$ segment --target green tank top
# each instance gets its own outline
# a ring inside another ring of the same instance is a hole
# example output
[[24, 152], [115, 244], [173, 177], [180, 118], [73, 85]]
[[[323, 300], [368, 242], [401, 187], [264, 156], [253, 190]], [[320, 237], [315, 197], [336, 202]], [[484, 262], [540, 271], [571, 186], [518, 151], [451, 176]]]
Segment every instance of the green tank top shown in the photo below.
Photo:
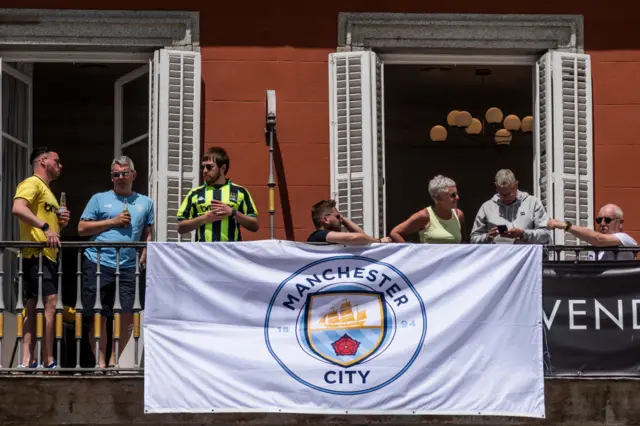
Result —
[[419, 234], [421, 243], [436, 244], [453, 244], [460, 243], [461, 239], [461, 228], [458, 216], [455, 210], [452, 210], [452, 215], [451, 219], [447, 220], [442, 219], [437, 216], [431, 207], [427, 207], [427, 211], [430, 219], [429, 225], [425, 228], [419, 231]]

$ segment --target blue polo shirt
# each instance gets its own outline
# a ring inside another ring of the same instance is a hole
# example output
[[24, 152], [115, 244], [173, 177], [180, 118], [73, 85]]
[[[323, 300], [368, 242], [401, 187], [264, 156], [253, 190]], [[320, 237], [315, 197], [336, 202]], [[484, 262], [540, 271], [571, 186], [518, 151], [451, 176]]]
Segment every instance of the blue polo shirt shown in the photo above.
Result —
[[[124, 210], [124, 200], [127, 200], [129, 212], [131, 216], [131, 223], [126, 227], [113, 227], [91, 237], [89, 241], [104, 242], [137, 242], [141, 240], [143, 233], [147, 226], [154, 224], [154, 212], [153, 201], [148, 197], [134, 192], [126, 197], [118, 195], [113, 190], [93, 195], [81, 216], [81, 220], [92, 221], [101, 221], [116, 217]], [[120, 268], [130, 268], [136, 266], [136, 249], [123, 247], [120, 251]], [[116, 250], [112, 248], [103, 248], [101, 252], [101, 265], [116, 268]], [[92, 263], [97, 263], [97, 248], [86, 248], [85, 255]]]

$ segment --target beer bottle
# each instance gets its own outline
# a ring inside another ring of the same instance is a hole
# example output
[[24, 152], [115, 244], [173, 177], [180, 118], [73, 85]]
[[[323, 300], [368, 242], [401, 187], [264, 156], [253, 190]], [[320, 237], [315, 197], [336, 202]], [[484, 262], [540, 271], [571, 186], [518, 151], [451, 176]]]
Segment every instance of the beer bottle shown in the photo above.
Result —
[[63, 212], [67, 210], [66, 200], [66, 196], [65, 192], [61, 192], [60, 201], [60, 208], [59, 206], [58, 213], [59, 213]]

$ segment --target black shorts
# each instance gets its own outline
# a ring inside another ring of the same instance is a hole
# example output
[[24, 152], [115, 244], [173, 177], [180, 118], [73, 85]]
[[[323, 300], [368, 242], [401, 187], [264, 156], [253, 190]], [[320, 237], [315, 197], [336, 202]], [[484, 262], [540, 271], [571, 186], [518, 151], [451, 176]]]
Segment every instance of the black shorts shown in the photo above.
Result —
[[[23, 296], [26, 300], [38, 298], [38, 279], [39, 261], [38, 257], [32, 257], [23, 259]], [[42, 263], [42, 294], [43, 298], [48, 296], [57, 294], [58, 288], [57, 281], [57, 265], [58, 264], [43, 256]]]
[[[83, 294], [82, 298], [83, 310], [83, 315], [90, 316], [94, 314], [94, 307], [96, 299], [96, 288], [97, 290], [96, 277], [97, 265], [84, 256], [82, 265], [83, 275]], [[101, 265], [100, 268], [100, 293], [102, 308], [101, 314], [104, 316], [112, 316], [116, 290], [115, 279], [115, 269]], [[128, 313], [133, 312], [133, 308], [135, 297], [135, 268], [121, 268], [119, 269], [120, 275], [119, 286], [121, 308], [121, 312]]]

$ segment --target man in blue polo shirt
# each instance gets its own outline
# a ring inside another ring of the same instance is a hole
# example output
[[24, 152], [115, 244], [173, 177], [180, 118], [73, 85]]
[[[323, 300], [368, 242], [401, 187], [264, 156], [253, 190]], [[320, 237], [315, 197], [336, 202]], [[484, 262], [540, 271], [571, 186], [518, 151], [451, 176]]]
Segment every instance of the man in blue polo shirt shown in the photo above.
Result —
[[[115, 189], [93, 195], [82, 214], [78, 227], [79, 236], [91, 236], [90, 241], [105, 242], [128, 242], [149, 241], [153, 239], [154, 210], [152, 201], [149, 197], [136, 193], [132, 189], [136, 174], [132, 160], [125, 156], [114, 158], [111, 168], [111, 178]], [[131, 324], [135, 294], [136, 248], [120, 248], [120, 271], [119, 289], [121, 308], [121, 320], [120, 335], [123, 339], [120, 344], [120, 352], [124, 348], [129, 337], [128, 331]], [[116, 248], [105, 248], [100, 250], [100, 298], [102, 309], [102, 326], [100, 344], [98, 365], [103, 368], [106, 366], [105, 354], [106, 350], [106, 318], [112, 316], [115, 297]], [[83, 263], [83, 314], [89, 316], [94, 314], [93, 309], [96, 301], [97, 255], [97, 248], [86, 248]], [[109, 368], [115, 365], [115, 346], [109, 361]], [[95, 350], [93, 323], [90, 334], [92, 350]], [[146, 257], [146, 249], [141, 253], [140, 262], [143, 267]]]

